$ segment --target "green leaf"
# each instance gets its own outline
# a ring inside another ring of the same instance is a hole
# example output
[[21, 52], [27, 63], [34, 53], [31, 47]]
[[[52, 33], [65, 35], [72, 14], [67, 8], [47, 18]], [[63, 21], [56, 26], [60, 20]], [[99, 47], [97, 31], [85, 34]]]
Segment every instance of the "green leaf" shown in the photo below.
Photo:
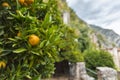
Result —
[[15, 18], [12, 17], [7, 17], [7, 19], [11, 20]]
[[47, 41], [48, 40], [45, 40], [41, 42], [40, 47], [40, 48], [44, 47]]
[[18, 44], [13, 44], [12, 47], [14, 47]]
[[5, 56], [11, 53], [11, 50], [0, 50], [0, 57]]
[[7, 38], [10, 40], [16, 42], [17, 40], [13, 38]]
[[14, 80], [16, 75], [14, 74], [11, 78], [11, 80]]
[[19, 2], [17, 1], [19, 0], [16, 0], [17, 6], [17, 10], [19, 10], [20, 6]]
[[49, 39], [48, 41], [47, 41], [45, 46], [48, 46], [50, 43]]
[[47, 13], [44, 20], [42, 24], [43, 27], [46, 27], [50, 25], [51, 24], [50, 20], [51, 22], [51, 17], [50, 13]]
[[41, 80], [41, 75], [37, 75], [39, 76], [34, 77], [32, 80]]
[[26, 75], [27, 78], [31, 80], [32, 79], [30, 75]]
[[37, 52], [31, 51], [31, 53], [32, 53], [39, 56], [40, 54]]
[[47, 56], [52, 57], [52, 55], [48, 52], [46, 53], [49, 55]]
[[13, 53], [21, 53], [26, 51], [28, 49], [22, 48], [18, 48], [20, 49], [13, 50]]
[[0, 42], [0, 45], [4, 43]]
[[6, 26], [1, 26], [0, 24], [0, 29], [2, 29]]

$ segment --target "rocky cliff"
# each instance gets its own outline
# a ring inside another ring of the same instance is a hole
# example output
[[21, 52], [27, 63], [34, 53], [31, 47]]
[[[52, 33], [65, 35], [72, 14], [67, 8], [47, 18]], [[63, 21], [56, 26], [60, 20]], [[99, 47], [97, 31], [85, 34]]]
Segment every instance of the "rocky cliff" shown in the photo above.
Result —
[[102, 35], [101, 36], [107, 41], [104, 41], [102, 42], [108, 44], [109, 47], [112, 46], [120, 47], [120, 35], [119, 35], [112, 30], [110, 29], [104, 29], [98, 26], [92, 25], [89, 26], [95, 31], [95, 33]]

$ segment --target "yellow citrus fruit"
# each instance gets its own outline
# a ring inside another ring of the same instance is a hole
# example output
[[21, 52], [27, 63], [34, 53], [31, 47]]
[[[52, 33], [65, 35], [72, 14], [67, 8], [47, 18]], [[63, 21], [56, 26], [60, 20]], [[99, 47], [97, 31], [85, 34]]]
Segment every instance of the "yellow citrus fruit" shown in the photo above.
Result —
[[19, 3], [23, 5], [25, 1], [26, 0], [18, 0]]
[[10, 6], [7, 2], [3, 2], [2, 5], [4, 7], [10, 7]]
[[33, 3], [35, 1], [33, 0], [25, 0], [25, 2], [29, 5]]
[[5, 68], [6, 67], [6, 63], [4, 61], [0, 61], [0, 68]]
[[40, 39], [37, 35], [33, 34], [29, 36], [29, 43], [33, 46], [38, 45], [40, 41]]

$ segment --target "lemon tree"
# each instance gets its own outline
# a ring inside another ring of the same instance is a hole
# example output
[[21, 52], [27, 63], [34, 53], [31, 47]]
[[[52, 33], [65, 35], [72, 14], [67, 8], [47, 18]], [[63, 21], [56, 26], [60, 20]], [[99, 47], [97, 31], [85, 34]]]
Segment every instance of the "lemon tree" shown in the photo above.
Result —
[[55, 68], [53, 63], [57, 62], [64, 60], [67, 60], [72, 62], [83, 61], [83, 57], [81, 56], [77, 41], [75, 41], [76, 37], [74, 37], [74, 29], [63, 24], [61, 14], [58, 10], [57, 0], [1, 0], [0, 3], [0, 75], [1, 73], [0, 78], [3, 80], [7, 79], [14, 80], [24, 80], [28, 79], [33, 80], [38, 80], [41, 78], [47, 78], [51, 76], [54, 72]]

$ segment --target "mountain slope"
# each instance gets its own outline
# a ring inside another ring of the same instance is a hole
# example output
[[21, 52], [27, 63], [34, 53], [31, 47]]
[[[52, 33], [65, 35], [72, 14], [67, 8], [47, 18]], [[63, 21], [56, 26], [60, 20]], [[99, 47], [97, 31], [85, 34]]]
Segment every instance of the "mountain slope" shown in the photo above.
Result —
[[92, 25], [89, 26], [96, 32], [99, 33], [106, 38], [110, 45], [111, 43], [113, 45], [114, 43], [114, 46], [119, 47], [120, 47], [120, 35], [119, 35], [112, 30], [110, 29], [104, 29], [98, 26]]

